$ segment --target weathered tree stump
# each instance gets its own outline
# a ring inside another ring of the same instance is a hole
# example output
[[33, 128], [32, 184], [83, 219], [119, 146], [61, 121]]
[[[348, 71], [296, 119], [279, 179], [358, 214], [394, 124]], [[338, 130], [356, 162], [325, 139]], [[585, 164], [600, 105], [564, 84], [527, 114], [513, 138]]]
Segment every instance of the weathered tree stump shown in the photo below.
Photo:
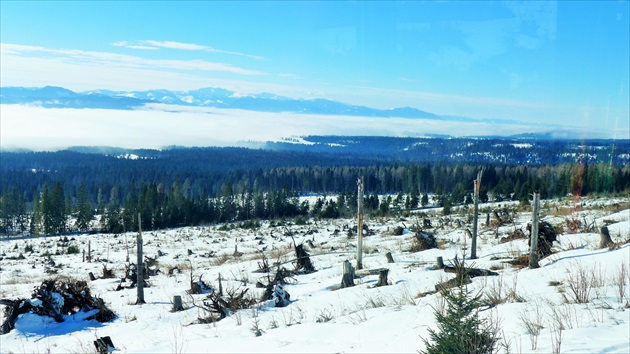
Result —
[[295, 250], [297, 261], [297, 269], [302, 270], [306, 273], [312, 273], [316, 271], [310, 259], [310, 255], [305, 251], [303, 244], [295, 245]]
[[173, 312], [177, 312], [182, 311], [184, 310], [181, 296], [180, 295], [177, 295], [173, 296]]
[[395, 263], [395, 262], [391, 253], [392, 252], [387, 252], [385, 255], [387, 259], [388, 263]]
[[354, 279], [355, 273], [354, 268], [351, 264], [349, 260], [345, 260], [343, 264], [343, 274], [341, 284], [341, 288], [351, 287], [355, 285], [354, 283]]
[[377, 287], [390, 285], [389, 284], [388, 281], [388, 275], [389, 269], [382, 269], [379, 274], [379, 279], [377, 284], [376, 285]]
[[99, 338], [93, 342], [96, 348], [96, 351], [100, 354], [107, 354], [114, 350], [115, 350], [115, 348], [111, 339], [109, 336], [107, 336]]
[[437, 264], [436, 269], [444, 269], [443, 257], [442, 256], [438, 256], [436, 260]]
[[90, 281], [95, 281], [96, 279], [96, 278], [93, 273], [94, 272], [89, 272], [88, 274]]
[[603, 226], [600, 230], [600, 242], [599, 247], [600, 249], [609, 247], [615, 244], [612, 240], [607, 226]]

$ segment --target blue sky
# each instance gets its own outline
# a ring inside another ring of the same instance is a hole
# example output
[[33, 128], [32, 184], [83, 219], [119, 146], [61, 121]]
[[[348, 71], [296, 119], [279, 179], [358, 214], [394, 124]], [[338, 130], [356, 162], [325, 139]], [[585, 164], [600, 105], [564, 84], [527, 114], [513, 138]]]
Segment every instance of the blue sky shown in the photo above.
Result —
[[619, 134], [629, 130], [630, 50], [629, 1], [478, 2], [474, 1], [404, 2], [328, 1], [324, 2], [268, 1], [243, 2], [93, 1], [4, 1], [0, 1], [1, 86], [33, 86], [56, 85], [79, 91], [95, 89], [133, 90], [146, 89], [193, 89], [203, 87], [223, 87], [244, 93], [265, 91], [288, 96], [306, 98], [321, 97], [380, 108], [411, 106], [438, 114], [464, 116], [482, 119], [497, 118], [514, 119], [535, 124], [552, 123]]

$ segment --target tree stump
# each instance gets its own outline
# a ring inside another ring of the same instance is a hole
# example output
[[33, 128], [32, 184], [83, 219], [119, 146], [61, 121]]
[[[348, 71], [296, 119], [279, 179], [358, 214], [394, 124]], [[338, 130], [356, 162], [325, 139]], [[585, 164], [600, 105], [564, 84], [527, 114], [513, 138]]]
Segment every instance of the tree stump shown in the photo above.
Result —
[[96, 348], [96, 351], [100, 354], [107, 354], [114, 350], [115, 350], [115, 348], [111, 339], [109, 336], [107, 336], [99, 338], [93, 342]]
[[177, 295], [173, 296], [173, 312], [177, 312], [182, 311], [184, 310], [181, 296], [180, 295]]
[[390, 285], [389, 284], [388, 281], [388, 275], [389, 269], [382, 269], [379, 274], [379, 279], [377, 284], [376, 285], [377, 287]]
[[436, 261], [437, 263], [436, 269], [443, 269], [444, 267], [443, 258], [442, 256], [438, 256]]
[[349, 260], [345, 260], [343, 264], [343, 268], [344, 272], [342, 277], [341, 288], [351, 287], [355, 285], [354, 282], [354, 268], [351, 264]]
[[312, 273], [316, 271], [310, 259], [310, 255], [305, 251], [303, 244], [295, 245], [295, 252], [297, 260], [297, 269], [301, 270], [307, 274]]
[[89, 272], [88, 274], [90, 281], [95, 281], [96, 279], [96, 278], [93, 273], [94, 272]]
[[600, 230], [600, 242], [599, 247], [600, 249], [609, 247], [615, 243], [612, 240], [608, 229], [607, 226], [603, 226]]
[[385, 255], [387, 259], [388, 263], [395, 263], [395, 262], [391, 253], [392, 252], [387, 252]]

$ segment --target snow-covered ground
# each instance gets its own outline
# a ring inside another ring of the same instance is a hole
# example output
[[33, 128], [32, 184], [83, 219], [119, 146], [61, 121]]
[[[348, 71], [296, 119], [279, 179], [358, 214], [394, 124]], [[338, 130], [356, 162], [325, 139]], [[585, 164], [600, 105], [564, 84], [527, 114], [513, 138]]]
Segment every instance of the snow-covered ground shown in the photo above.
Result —
[[[469, 222], [470, 211], [457, 210], [449, 217], [441, 216], [439, 208], [426, 211], [440, 248], [410, 253], [414, 237], [408, 230], [398, 237], [391, 232], [398, 226], [410, 227], [425, 218], [418, 213], [404, 219], [369, 218], [366, 223], [375, 234], [364, 238], [364, 268], [389, 268], [389, 286], [375, 287], [379, 275], [368, 275], [355, 280], [356, 286], [339, 290], [343, 260], [356, 260], [356, 237], [348, 237], [346, 228], [357, 224], [354, 220], [309, 220], [308, 225], [293, 225], [289, 220], [282, 227], [265, 222], [259, 230], [232, 229], [221, 232], [218, 226], [192, 227], [143, 233], [145, 255], [157, 258], [160, 273], [150, 278], [150, 287], [145, 289], [146, 304], [136, 306], [136, 289], [115, 290], [123, 273], [127, 253], [134, 261], [136, 233], [113, 235], [85, 235], [54, 237], [0, 241], [0, 299], [28, 298], [35, 286], [56, 275], [47, 274], [52, 268], [61, 274], [88, 281], [94, 296], [102, 297], [118, 318], [103, 324], [82, 320], [80, 313], [62, 323], [33, 315], [23, 315], [10, 333], [0, 336], [0, 353], [77, 353], [94, 352], [93, 340], [109, 335], [116, 347], [115, 353], [304, 352], [414, 353], [425, 348], [422, 338], [428, 338], [429, 328], [436, 328], [433, 311], [445, 305], [440, 295], [430, 293], [438, 282], [452, 278], [453, 274], [434, 269], [436, 257], [442, 256], [447, 264], [471, 245], [464, 229], [472, 228]], [[556, 253], [542, 260], [538, 269], [518, 268], [507, 262], [528, 252], [527, 239], [499, 243], [500, 238], [526, 226], [531, 220], [531, 211], [515, 214], [514, 222], [499, 227], [485, 226], [485, 212], [480, 216], [477, 260], [466, 260], [468, 265], [496, 271], [500, 276], [475, 278], [468, 288], [502, 300], [494, 308], [482, 310], [480, 314], [500, 322], [501, 352], [520, 353], [550, 353], [559, 348], [562, 353], [630, 353], [630, 244], [626, 243], [611, 251], [599, 249], [599, 227], [607, 225], [613, 240], [622, 243], [630, 238], [630, 211], [627, 198], [615, 200], [601, 199], [583, 201], [582, 211], [575, 211], [571, 202], [543, 201], [541, 220], [563, 227], [567, 218], [580, 218], [583, 227], [575, 233], [561, 233], [553, 248]], [[256, 273], [263, 252], [271, 263], [281, 260], [286, 268], [293, 268], [293, 239], [284, 234], [291, 232], [298, 244], [303, 242], [317, 270], [312, 274], [298, 275], [286, 287], [293, 301], [285, 308], [275, 308], [263, 303], [253, 309], [240, 310], [223, 320], [209, 324], [197, 324], [196, 320], [205, 313], [192, 302], [199, 304], [206, 295], [188, 295], [191, 273], [216, 287], [220, 272], [224, 289], [249, 288], [249, 292], [259, 298], [263, 290], [255, 287], [257, 280], [266, 283], [266, 274]], [[571, 285], [589, 285], [588, 302], [577, 304], [572, 297]], [[82, 254], [65, 254], [69, 245], [86, 251], [89, 243], [95, 260], [90, 263], [82, 261]], [[88, 272], [101, 275], [104, 264], [113, 269], [117, 278], [88, 280]], [[173, 295], [182, 295], [186, 309], [180, 312], [171, 312]], [[45, 252], [49, 252], [57, 268], [49, 266]], [[385, 252], [392, 252], [395, 263], [387, 263]], [[586, 284], [580, 284], [581, 271], [588, 275]], [[499, 207], [488, 204], [481, 206], [481, 211]], [[234, 256], [235, 246], [243, 255]], [[180, 271], [167, 275], [174, 266]], [[620, 280], [622, 267], [627, 271]], [[596, 226], [586, 231], [584, 225]]]

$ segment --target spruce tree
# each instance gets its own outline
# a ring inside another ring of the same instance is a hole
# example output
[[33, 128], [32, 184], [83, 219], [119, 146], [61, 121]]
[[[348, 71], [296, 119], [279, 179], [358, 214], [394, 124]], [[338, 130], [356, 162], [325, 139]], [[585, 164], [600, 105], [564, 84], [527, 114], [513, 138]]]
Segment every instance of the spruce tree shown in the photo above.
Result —
[[446, 301], [447, 307], [444, 313], [435, 309], [434, 313], [438, 326], [438, 330], [429, 329], [430, 340], [423, 339], [427, 349], [422, 354], [488, 354], [496, 352], [495, 346], [498, 339], [496, 335], [498, 330], [494, 325], [479, 317], [478, 310], [481, 298], [480, 294], [473, 294], [467, 288], [465, 284], [469, 283], [469, 277], [465, 270], [464, 263], [455, 260], [457, 286], [453, 288], [442, 287], [441, 294]]
[[77, 195], [77, 216], [76, 225], [79, 230], [83, 232], [89, 231], [88, 230], [91, 222], [94, 217], [94, 211], [88, 199], [87, 192], [87, 188], [85, 182], [82, 182], [79, 188]]
[[31, 215], [30, 226], [30, 233], [35, 236], [39, 236], [41, 232], [42, 212], [42, 208], [40, 200], [40, 196], [39, 191], [36, 191], [33, 198], [33, 211]]

